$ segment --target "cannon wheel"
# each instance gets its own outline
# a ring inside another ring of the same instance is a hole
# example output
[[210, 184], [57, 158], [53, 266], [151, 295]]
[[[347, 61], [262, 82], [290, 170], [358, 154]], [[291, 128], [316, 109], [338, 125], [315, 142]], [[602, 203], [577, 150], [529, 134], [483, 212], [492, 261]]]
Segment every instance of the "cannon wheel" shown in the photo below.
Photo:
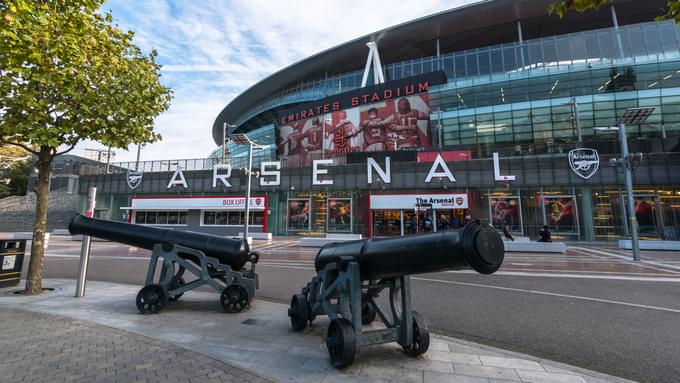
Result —
[[292, 329], [297, 332], [304, 330], [306, 328], [309, 318], [309, 305], [306, 296], [302, 294], [297, 294], [292, 297], [291, 304], [288, 314], [291, 320]]
[[136, 304], [142, 314], [157, 314], [168, 302], [168, 294], [167, 289], [164, 285], [156, 284], [151, 284], [142, 288], [137, 295]]
[[425, 322], [421, 315], [416, 311], [412, 311], [413, 325], [413, 341], [412, 345], [402, 346], [407, 355], [416, 356], [424, 354], [429, 349], [430, 340], [429, 331]]
[[349, 320], [345, 318], [332, 319], [328, 328], [326, 343], [332, 365], [338, 368], [343, 368], [349, 366], [354, 360], [356, 349], [356, 342], [354, 329]]
[[237, 313], [243, 311], [249, 304], [249, 297], [247, 292], [243, 286], [234, 284], [226, 286], [221, 294], [220, 299], [220, 304], [223, 310], [227, 313]]
[[[177, 284], [172, 288], [175, 289], [182, 286], [186, 283], [184, 279], [182, 278], [180, 278], [177, 282]], [[182, 293], [178, 294], [173, 297], [169, 298], [169, 301], [172, 302], [176, 301], [185, 293]]]
[[362, 320], [362, 324], [367, 325], [372, 323], [376, 318], [376, 313], [377, 315], [376, 309], [372, 306], [374, 305], [370, 304], [368, 300], [362, 300], [361, 316]]

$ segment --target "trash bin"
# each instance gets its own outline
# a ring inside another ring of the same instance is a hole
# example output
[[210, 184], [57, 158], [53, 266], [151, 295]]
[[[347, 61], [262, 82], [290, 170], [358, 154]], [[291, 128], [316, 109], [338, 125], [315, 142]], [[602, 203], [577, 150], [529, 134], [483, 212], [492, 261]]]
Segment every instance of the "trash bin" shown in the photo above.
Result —
[[5, 239], [0, 241], [0, 287], [5, 287], [17, 285], [20, 281], [27, 240], [23, 239]]

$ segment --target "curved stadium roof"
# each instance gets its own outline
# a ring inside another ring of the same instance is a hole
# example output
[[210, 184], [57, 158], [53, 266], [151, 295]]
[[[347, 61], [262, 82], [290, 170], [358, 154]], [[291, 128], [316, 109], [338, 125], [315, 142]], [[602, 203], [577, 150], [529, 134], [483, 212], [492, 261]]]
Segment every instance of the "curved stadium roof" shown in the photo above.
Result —
[[[608, 27], [613, 26], [609, 7], [602, 7], [598, 10], [582, 13], [570, 12], [564, 19], [548, 14], [547, 6], [557, 0], [484, 0], [473, 4], [430, 15], [372, 33], [320, 52], [287, 67], [263, 79], [234, 98], [220, 113], [213, 124], [212, 135], [218, 146], [221, 141], [223, 122], [235, 121], [247, 110], [280, 91], [305, 81], [321, 79], [327, 76], [363, 69], [368, 51], [365, 43], [377, 40], [383, 65], [410, 59], [436, 55], [436, 41], [439, 37], [440, 52], [453, 52], [517, 41], [517, 21], [521, 22], [524, 40]], [[653, 20], [666, 6], [666, 0], [613, 0], [620, 25], [632, 24]], [[239, 126], [239, 131], [248, 131], [261, 125], [247, 122]], [[272, 114], [268, 113], [264, 120], [271, 119]]]

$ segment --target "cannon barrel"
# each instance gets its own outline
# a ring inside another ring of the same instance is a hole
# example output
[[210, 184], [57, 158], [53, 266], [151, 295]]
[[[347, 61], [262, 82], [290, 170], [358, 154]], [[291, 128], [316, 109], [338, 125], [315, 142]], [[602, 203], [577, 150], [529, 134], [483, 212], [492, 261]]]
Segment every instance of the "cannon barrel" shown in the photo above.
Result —
[[474, 221], [460, 229], [444, 231], [429, 234], [377, 239], [367, 239], [354, 241], [330, 243], [320, 249], [315, 260], [315, 267], [318, 272], [328, 264], [350, 257], [360, 265], [361, 280], [372, 280], [405, 275], [425, 273], [446, 270], [473, 269], [482, 274], [491, 274], [499, 268], [504, 258], [504, 244], [497, 231], [487, 224], [479, 221]]
[[[171, 230], [90, 218], [78, 214], [72, 218], [68, 228], [71, 234], [81, 234], [109, 240], [145, 249], [152, 250], [155, 244], [163, 244], [170, 243], [202, 251], [206, 256], [218, 259], [220, 263], [230, 266], [234, 270], [241, 270], [250, 259], [249, 248], [246, 241], [226, 238], [214, 235], [185, 231]], [[191, 256], [179, 254], [186, 259], [191, 259]]]

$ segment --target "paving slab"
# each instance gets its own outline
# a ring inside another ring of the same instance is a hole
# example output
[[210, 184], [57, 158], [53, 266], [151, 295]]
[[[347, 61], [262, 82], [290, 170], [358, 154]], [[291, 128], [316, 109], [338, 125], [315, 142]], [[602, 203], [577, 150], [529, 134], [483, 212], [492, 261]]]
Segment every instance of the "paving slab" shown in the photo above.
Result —
[[[240, 373], [281, 382], [478, 382], [486, 383], [497, 382], [631, 382], [626, 380], [526, 355], [432, 334], [430, 351], [417, 359], [405, 355], [397, 344], [386, 344], [368, 348], [356, 356], [354, 364], [342, 370], [336, 370], [329, 362], [324, 340], [329, 319], [320, 317], [302, 333], [292, 332], [287, 314], [288, 306], [255, 298], [249, 310], [236, 314], [224, 314], [220, 308], [218, 294], [196, 291], [185, 294], [180, 300], [166, 306], [159, 315], [141, 315], [134, 304], [140, 286], [100, 282], [88, 282], [85, 298], [74, 298], [75, 280], [44, 280], [44, 286], [56, 289], [36, 296], [13, 295], [19, 287], [0, 289], [0, 311], [13, 308], [68, 318], [92, 326], [102, 325], [120, 332], [119, 337], [139, 335], [151, 340], [173, 345], [178, 350], [188, 350], [196, 355], [204, 355], [206, 359], [195, 356], [197, 362], [181, 371], [165, 372], [159, 364], [169, 360], [161, 347], [155, 354], [156, 359], [142, 359], [121, 368], [108, 360], [106, 352], [78, 355], [69, 360], [77, 365], [93, 365], [102, 373], [79, 376], [79, 370], [65, 371], [85, 381], [115, 381], [117, 373], [129, 374], [127, 381], [133, 381], [139, 371], [150, 374], [146, 381], [189, 381], [192, 377], [183, 375], [199, 371], [201, 379], [213, 374], [216, 379], [224, 374], [228, 377], [229, 370], [199, 366], [210, 361], [226, 363]], [[73, 355], [68, 343], [54, 341], [55, 347], [44, 349], [45, 363], [57, 363], [58, 355]], [[20, 322], [12, 325], [21, 327]]]

